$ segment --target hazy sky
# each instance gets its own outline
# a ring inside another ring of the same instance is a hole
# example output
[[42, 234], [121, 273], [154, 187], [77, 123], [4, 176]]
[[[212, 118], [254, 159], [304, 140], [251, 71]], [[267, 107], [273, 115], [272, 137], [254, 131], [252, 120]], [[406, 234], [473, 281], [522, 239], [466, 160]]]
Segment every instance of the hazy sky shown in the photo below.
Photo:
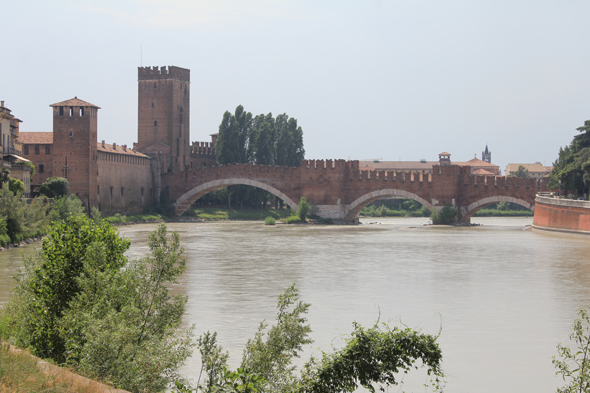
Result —
[[500, 0], [300, 1], [242, 0], [172, 0], [30, 1], [3, 1], [1, 82], [0, 97], [21, 121], [22, 131], [52, 131], [51, 104], [77, 96], [100, 107], [98, 139], [130, 145], [137, 140], [137, 66], [174, 65], [191, 69], [191, 140], [207, 141], [218, 128], [223, 112], [241, 104], [251, 113], [287, 113], [303, 127], [306, 158], [335, 159], [437, 160], [439, 152], [450, 151], [452, 160], [466, 161], [489, 145], [493, 162], [504, 170], [505, 164], [539, 161], [549, 166], [556, 159], [559, 147], [569, 144], [576, 131], [590, 116], [590, 34], [588, 28], [589, 0]]

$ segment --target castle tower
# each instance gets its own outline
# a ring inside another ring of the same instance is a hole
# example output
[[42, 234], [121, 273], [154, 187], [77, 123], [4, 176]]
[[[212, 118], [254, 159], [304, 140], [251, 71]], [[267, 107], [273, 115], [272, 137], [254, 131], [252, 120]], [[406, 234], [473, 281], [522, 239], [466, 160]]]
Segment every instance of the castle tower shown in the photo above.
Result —
[[159, 158], [162, 173], [178, 171], [183, 171], [190, 161], [190, 70], [173, 66], [166, 67], [138, 67], [138, 142], [134, 147], [148, 156]]
[[484, 161], [490, 163], [491, 163], [491, 151], [488, 150], [488, 147], [486, 143], [485, 151], [482, 152], [482, 161]]
[[69, 182], [70, 193], [78, 196], [84, 204], [87, 210], [96, 205], [98, 200], [97, 186], [97, 114], [99, 107], [74, 97], [69, 100], [50, 105], [53, 109], [53, 175], [66, 178]]

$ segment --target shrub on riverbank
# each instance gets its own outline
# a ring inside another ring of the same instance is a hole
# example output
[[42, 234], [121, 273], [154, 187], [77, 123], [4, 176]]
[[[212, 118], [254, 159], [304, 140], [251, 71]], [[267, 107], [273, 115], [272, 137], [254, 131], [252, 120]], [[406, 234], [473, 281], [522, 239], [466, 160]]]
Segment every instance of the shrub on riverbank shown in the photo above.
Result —
[[8, 304], [0, 311], [1, 339], [7, 339], [22, 348], [30, 348], [37, 355], [50, 358], [59, 363], [67, 363], [83, 373], [106, 380], [133, 392], [162, 390], [177, 376], [177, 370], [192, 353], [192, 328], [183, 334], [176, 333], [182, 319], [186, 297], [179, 295], [170, 297], [167, 286], [174, 284], [185, 269], [185, 262], [177, 233], [168, 236], [164, 224], [152, 233], [149, 241], [150, 255], [140, 260], [128, 261], [124, 255], [130, 245], [106, 221], [78, 216], [73, 216], [53, 226], [38, 255], [25, 260], [25, 270], [17, 277], [17, 284]]
[[390, 209], [383, 205], [378, 207], [374, 205], [369, 205], [362, 209], [358, 216], [373, 217], [429, 217], [431, 213], [429, 209], [424, 206], [416, 210], [400, 210]]
[[300, 218], [301, 217], [294, 215], [296, 216], [292, 216], [288, 217], [284, 220], [286, 224], [291, 224], [298, 223], [302, 222]]
[[245, 209], [239, 210], [211, 207], [201, 207], [194, 209], [190, 209], [182, 215], [188, 217], [193, 217], [208, 220], [265, 220], [266, 217], [272, 217], [276, 220], [289, 216], [289, 209]]
[[104, 220], [111, 224], [118, 224], [130, 222], [131, 223], [142, 223], [157, 222], [163, 219], [165, 216], [158, 214], [152, 214], [130, 215], [122, 215], [117, 213], [113, 216], [105, 217]]
[[275, 225], [276, 223], [275, 219], [274, 218], [269, 216], [270, 217], [266, 217], [264, 223], [266, 225]]

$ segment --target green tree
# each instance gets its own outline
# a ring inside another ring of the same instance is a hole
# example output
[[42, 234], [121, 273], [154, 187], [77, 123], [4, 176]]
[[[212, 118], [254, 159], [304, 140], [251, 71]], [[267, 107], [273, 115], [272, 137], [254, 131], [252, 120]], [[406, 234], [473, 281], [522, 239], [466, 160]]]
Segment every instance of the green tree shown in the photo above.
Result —
[[49, 177], [46, 182], [41, 185], [40, 189], [40, 193], [50, 198], [65, 196], [69, 193], [69, 183], [67, 179], [59, 177]]
[[438, 212], [434, 207], [431, 214], [431, 220], [433, 225], [449, 225], [456, 222], [457, 216], [457, 211], [451, 207], [451, 205], [445, 202], [442, 209]]
[[68, 196], [63, 196], [55, 198], [53, 202], [50, 207], [49, 214], [49, 219], [55, 222], [67, 219], [70, 215], [83, 215], [85, 212], [85, 210], [81, 200], [73, 194]]
[[24, 184], [21, 180], [14, 178], [10, 178], [9, 181], [9, 188], [12, 193], [20, 197], [25, 192], [25, 188]]
[[302, 197], [298, 205], [297, 214], [301, 221], [305, 222], [307, 217], [307, 215], [310, 209], [310, 205], [307, 201], [305, 197]]
[[0, 189], [0, 217], [6, 222], [7, 234], [10, 238], [12, 243], [17, 243], [24, 239], [42, 235], [47, 231], [48, 220], [46, 216], [47, 206], [39, 199], [35, 199], [29, 204], [19, 195], [15, 195], [9, 188], [8, 183], [3, 183]]
[[10, 176], [9, 171], [5, 168], [1, 168], [0, 173], [0, 186], [5, 183], [8, 183]]
[[164, 224], [151, 234], [149, 242], [150, 253], [146, 258], [128, 262], [124, 255], [130, 243], [119, 237], [116, 230], [99, 218], [95, 220], [73, 215], [63, 222], [58, 223], [45, 241], [40, 256], [25, 261], [25, 271], [18, 278], [16, 289], [6, 309], [9, 321], [9, 335], [19, 346], [31, 348], [38, 355], [51, 358], [60, 363], [65, 362], [84, 373], [113, 383], [118, 387], [134, 392], [160, 392], [178, 378], [177, 370], [192, 353], [192, 327], [184, 334], [178, 333], [187, 297], [169, 295], [168, 287], [175, 283], [186, 267], [177, 233], [168, 235]]
[[556, 389], [558, 393], [581, 393], [590, 391], [590, 317], [585, 309], [579, 309], [577, 318], [572, 325], [572, 332], [569, 337], [575, 343], [576, 347], [573, 351], [570, 347], [562, 345], [561, 343], [557, 346], [559, 358], [553, 357], [553, 363], [557, 369], [556, 374], [561, 375], [568, 383], [565, 387]]
[[36, 173], [36, 169], [33, 163], [29, 162], [23, 162], [22, 164], [29, 167], [30, 171], [30, 177], [32, 183], [33, 181], [34, 176]]
[[[203, 368], [207, 376], [205, 384], [199, 385], [203, 392], [259, 392], [322, 393], [353, 392], [360, 385], [374, 392], [374, 384], [389, 386], [398, 384], [397, 373], [409, 371], [418, 367], [417, 360], [421, 362], [433, 379], [433, 388], [441, 390], [444, 376], [441, 368], [442, 353], [436, 341], [438, 337], [421, 333], [408, 328], [391, 328], [385, 324], [366, 329], [355, 323], [353, 332], [343, 348], [330, 353], [324, 353], [321, 359], [309, 359], [300, 375], [292, 364], [294, 359], [300, 356], [303, 346], [312, 343], [309, 337], [311, 330], [306, 318], [310, 305], [301, 301], [296, 287], [292, 284], [278, 299], [276, 324], [269, 328], [265, 321], [261, 324], [254, 338], [247, 343], [240, 368], [234, 373], [227, 369], [227, 354], [217, 342], [215, 335], [208, 332], [199, 339]], [[193, 392], [191, 388], [179, 383], [177, 386], [181, 392]]]
[[524, 178], [529, 178], [531, 177], [529, 171], [522, 165], [520, 165], [517, 171], [510, 175], [511, 177]]
[[[557, 159], [553, 165], [553, 169], [550, 175], [548, 186], [551, 189], [558, 189], [560, 179], [561, 181], [561, 189], [565, 191], [574, 191], [581, 194], [588, 190], [590, 174], [586, 175], [587, 180], [585, 184], [584, 176], [587, 172], [583, 168], [586, 163], [590, 161], [590, 120], [586, 120], [583, 126], [576, 128], [581, 133], [573, 137], [572, 143], [564, 148], [560, 148]], [[590, 164], [585, 168], [590, 169]]]

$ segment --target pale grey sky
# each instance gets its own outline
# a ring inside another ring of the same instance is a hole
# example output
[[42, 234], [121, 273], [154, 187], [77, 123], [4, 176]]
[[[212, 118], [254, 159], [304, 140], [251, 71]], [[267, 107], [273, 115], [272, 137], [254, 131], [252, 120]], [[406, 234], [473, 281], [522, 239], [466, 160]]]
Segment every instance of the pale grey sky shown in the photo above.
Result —
[[240, 104], [253, 113], [285, 113], [297, 119], [303, 130], [307, 158], [327, 159], [336, 158], [400, 160], [437, 160], [439, 152], [448, 151], [456, 162], [479, 156], [487, 143], [492, 152], [492, 161], [503, 169], [508, 162], [541, 162], [549, 166], [556, 158], [560, 146], [567, 145], [590, 114], [588, 93], [590, 89], [590, 36], [587, 29], [590, 2], [582, 0], [469, 0], [330, 1], [248, 0], [171, 0], [31, 1], [21, 0], [2, 2], [2, 49], [0, 98], [22, 121], [22, 131], [52, 131], [51, 104], [77, 96], [101, 107], [98, 139], [130, 145], [137, 139], [137, 66], [174, 65], [191, 69], [191, 139], [202, 141], [217, 131], [223, 112]]

